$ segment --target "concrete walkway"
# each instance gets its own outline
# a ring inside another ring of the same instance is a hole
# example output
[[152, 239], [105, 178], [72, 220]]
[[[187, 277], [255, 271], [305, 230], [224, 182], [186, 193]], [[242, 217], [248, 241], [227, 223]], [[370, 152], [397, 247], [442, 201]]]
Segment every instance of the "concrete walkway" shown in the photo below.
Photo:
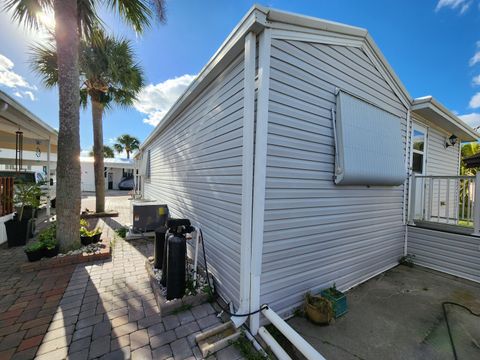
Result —
[[[349, 312], [329, 326], [316, 326], [304, 318], [294, 317], [288, 323], [329, 360], [387, 359], [408, 360], [421, 360], [425, 359], [452, 360], [453, 356], [442, 308], [442, 301], [451, 301], [465, 305], [475, 312], [480, 314], [480, 285], [475, 283], [421, 267], [409, 268], [405, 266], [398, 266], [356, 287], [347, 293]], [[447, 311], [459, 359], [480, 359], [480, 318], [472, 316], [463, 308], [448, 306]]]

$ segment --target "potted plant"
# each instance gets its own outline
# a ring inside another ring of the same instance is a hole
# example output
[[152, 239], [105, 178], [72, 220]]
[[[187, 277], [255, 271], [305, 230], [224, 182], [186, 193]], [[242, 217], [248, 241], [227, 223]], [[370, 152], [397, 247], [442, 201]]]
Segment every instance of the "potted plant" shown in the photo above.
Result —
[[43, 244], [39, 241], [34, 241], [36, 242], [32, 242], [24, 249], [26, 256], [27, 254], [28, 261], [32, 262], [40, 260], [44, 255], [44, 244]]
[[15, 214], [13, 219], [7, 221], [5, 224], [7, 235], [7, 241], [9, 247], [25, 245], [28, 238], [33, 236], [35, 221], [33, 218], [34, 210], [38, 207], [40, 202], [41, 190], [39, 186], [35, 184], [28, 184], [18, 183], [16, 185], [15, 196], [14, 200], [18, 210]]
[[347, 306], [347, 300], [345, 294], [340, 291], [336, 289], [335, 283], [329, 288], [321, 291], [321, 295], [326, 298], [332, 303], [336, 319], [346, 313], [348, 309]]
[[43, 253], [45, 257], [53, 257], [59, 254], [59, 245], [56, 239], [56, 225], [54, 222], [51, 226], [41, 232], [39, 236], [39, 241], [43, 244], [44, 248]]
[[313, 295], [308, 291], [305, 296], [305, 312], [309, 320], [316, 324], [323, 325], [328, 325], [333, 318], [334, 313], [332, 304], [329, 300], [319, 295]]
[[82, 245], [88, 245], [94, 243], [96, 243], [100, 241], [101, 235], [102, 233], [100, 229], [96, 228], [92, 230], [88, 230], [89, 223], [84, 219], [81, 219], [80, 224], [81, 225], [80, 230], [80, 238]]

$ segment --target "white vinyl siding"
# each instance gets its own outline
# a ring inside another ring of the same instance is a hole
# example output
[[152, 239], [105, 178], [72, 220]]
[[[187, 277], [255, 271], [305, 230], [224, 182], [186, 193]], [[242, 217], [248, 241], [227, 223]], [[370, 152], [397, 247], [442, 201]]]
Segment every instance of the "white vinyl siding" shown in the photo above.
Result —
[[209, 270], [213, 272], [219, 292], [228, 300], [238, 304], [240, 260], [240, 232], [242, 189], [242, 133], [244, 64], [243, 55], [238, 58], [225, 70], [175, 119], [165, 128], [145, 150], [151, 153], [151, 178], [145, 181], [145, 197], [163, 202], [169, 206], [172, 217], [191, 219], [193, 225], [202, 227], [209, 264]]
[[405, 152], [406, 124], [406, 109], [361, 49], [276, 39], [272, 41], [271, 62], [266, 191], [263, 259], [261, 283], [261, 303], [267, 303], [282, 315], [286, 315], [302, 302], [304, 292], [310, 289], [317, 291], [335, 283], [339, 289], [347, 289], [396, 264], [403, 252], [404, 228], [402, 221], [403, 187], [359, 186], [336, 186], [333, 181], [334, 169], [334, 146], [331, 113], [331, 108], [335, 106], [335, 87], [339, 88], [361, 97], [396, 116], [401, 124], [401, 134]]
[[410, 226], [408, 227], [408, 251], [415, 256], [414, 263], [423, 266], [478, 282], [480, 282], [480, 238], [475, 236], [456, 234]]

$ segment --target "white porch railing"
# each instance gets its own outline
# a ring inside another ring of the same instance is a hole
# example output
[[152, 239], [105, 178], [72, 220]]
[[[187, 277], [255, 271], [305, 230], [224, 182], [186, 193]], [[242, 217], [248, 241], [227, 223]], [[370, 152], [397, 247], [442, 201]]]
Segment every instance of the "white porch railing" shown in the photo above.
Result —
[[480, 199], [480, 173], [475, 176], [431, 176], [417, 175], [413, 174], [411, 178], [410, 188], [409, 222], [414, 222], [418, 220], [470, 227], [474, 228], [474, 234], [480, 234], [480, 201], [475, 201], [475, 199]]

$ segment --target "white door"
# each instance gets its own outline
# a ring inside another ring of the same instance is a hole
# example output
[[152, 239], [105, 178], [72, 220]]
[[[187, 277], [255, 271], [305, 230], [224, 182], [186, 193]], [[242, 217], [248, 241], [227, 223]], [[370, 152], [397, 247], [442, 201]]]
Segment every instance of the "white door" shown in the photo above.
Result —
[[[427, 128], [413, 122], [411, 137], [411, 157], [410, 161], [412, 173], [416, 175], [426, 175], [426, 160], [427, 138]], [[424, 219], [424, 214], [425, 180], [420, 178], [416, 180], [415, 189], [415, 219]]]

